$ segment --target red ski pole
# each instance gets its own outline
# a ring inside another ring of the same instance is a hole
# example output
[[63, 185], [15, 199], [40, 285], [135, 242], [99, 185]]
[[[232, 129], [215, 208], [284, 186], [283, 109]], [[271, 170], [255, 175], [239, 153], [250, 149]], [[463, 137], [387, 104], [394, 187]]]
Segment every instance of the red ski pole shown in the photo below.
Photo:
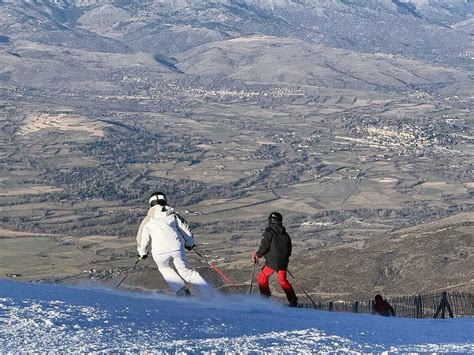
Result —
[[239, 287], [238, 287], [234, 281], [233, 281], [218, 268], [207, 259], [199, 252], [195, 249], [193, 248], [192, 250], [202, 259], [208, 264], [226, 281], [230, 284], [234, 286], [238, 291], [240, 291]]

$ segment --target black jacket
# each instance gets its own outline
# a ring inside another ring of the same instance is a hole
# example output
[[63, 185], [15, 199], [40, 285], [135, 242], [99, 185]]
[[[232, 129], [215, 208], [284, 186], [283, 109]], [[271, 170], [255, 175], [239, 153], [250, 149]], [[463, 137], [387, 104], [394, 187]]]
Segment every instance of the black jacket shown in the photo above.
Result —
[[290, 237], [283, 226], [277, 223], [273, 223], [268, 226], [263, 234], [260, 247], [256, 253], [259, 258], [263, 256], [265, 257], [265, 265], [266, 265], [275, 270], [287, 270], [289, 260], [292, 250], [292, 245]]
[[395, 316], [395, 312], [394, 309], [387, 301], [383, 300], [376, 300], [372, 305], [372, 314], [378, 314], [384, 316]]

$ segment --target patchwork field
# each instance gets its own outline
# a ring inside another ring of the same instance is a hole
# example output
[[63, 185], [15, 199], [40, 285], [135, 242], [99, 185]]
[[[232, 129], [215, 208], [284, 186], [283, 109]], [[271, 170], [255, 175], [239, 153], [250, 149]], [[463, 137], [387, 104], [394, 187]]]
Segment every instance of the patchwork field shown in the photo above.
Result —
[[[295, 246], [290, 266], [312, 294], [328, 299], [370, 297], [375, 292], [394, 295], [441, 289], [472, 290], [472, 239], [474, 130], [472, 116], [472, 61], [466, 53], [472, 52], [472, 35], [456, 26], [471, 17], [473, 4], [457, 1], [447, 5], [419, 2], [407, 10], [405, 2], [368, 2], [338, 1], [311, 7], [311, 2], [254, 2], [161, 2], [159, 7], [139, 1], [0, 2], [0, 276], [32, 281], [99, 282], [113, 287], [136, 260], [135, 233], [146, 212], [150, 192], [165, 191], [171, 204], [192, 224], [200, 250], [242, 285], [248, 284], [252, 267], [250, 255], [258, 246], [269, 212], [280, 211]], [[123, 287], [167, 290], [152, 261], [148, 259], [125, 282]], [[208, 266], [191, 253], [190, 260], [216, 287], [229, 290]], [[97, 21], [102, 6], [127, 18], [109, 16], [106, 21]]]
[[[147, 194], [156, 189], [168, 191], [171, 201], [193, 226], [199, 245], [205, 253], [242, 283], [247, 283], [250, 253], [257, 248], [267, 215], [274, 210], [282, 212], [294, 243], [296, 269], [309, 256], [341, 247], [344, 252], [354, 249], [364, 252], [394, 230], [471, 208], [469, 193], [474, 187], [471, 181], [456, 173], [469, 159], [469, 155], [453, 155], [448, 152], [417, 155], [417, 148], [396, 141], [395, 129], [387, 129], [386, 138], [379, 131], [375, 149], [370, 131], [365, 130], [364, 118], [356, 125], [345, 126], [346, 115], [370, 114], [390, 117], [386, 110], [417, 108], [411, 114], [421, 116], [431, 114], [433, 105], [397, 103], [397, 95], [385, 100], [375, 100], [368, 94], [350, 98], [338, 93], [336, 97], [313, 101], [309, 98], [300, 103], [286, 103], [273, 109], [260, 107], [253, 103], [241, 104], [192, 101], [191, 119], [168, 113], [160, 115], [121, 110], [112, 116], [121, 117], [120, 124], [109, 124], [110, 118], [97, 116], [96, 112], [70, 108], [67, 114], [32, 114], [29, 104], [4, 113], [3, 126], [22, 133], [11, 137], [17, 142], [14, 150], [6, 149], [0, 185], [0, 200], [4, 229], [1, 233], [2, 267], [0, 273], [14, 275], [23, 280], [61, 280], [75, 282], [92, 278], [112, 283], [129, 265], [136, 255], [134, 238], [139, 222], [146, 214]], [[147, 279], [131, 277], [130, 286], [147, 288]], [[141, 272], [156, 276], [151, 262]], [[224, 284], [208, 270], [204, 271], [218, 286]], [[321, 112], [329, 103], [338, 110]], [[200, 268], [207, 269], [196, 257], [190, 256]], [[308, 287], [316, 291], [322, 284], [315, 283]], [[458, 210], [443, 212], [455, 203]], [[36, 112], [49, 110], [40, 104]], [[320, 297], [332, 293], [319, 290]], [[372, 289], [366, 285], [356, 292]], [[158, 279], [154, 286], [165, 287]]]
[[27, 135], [42, 130], [76, 131], [84, 132], [82, 133], [95, 137], [103, 137], [104, 135], [103, 128], [105, 127], [101, 123], [93, 120], [87, 120], [87, 118], [76, 115], [66, 114], [51, 115], [49, 114], [39, 114], [41, 115], [26, 118], [25, 123], [21, 128], [19, 134]]

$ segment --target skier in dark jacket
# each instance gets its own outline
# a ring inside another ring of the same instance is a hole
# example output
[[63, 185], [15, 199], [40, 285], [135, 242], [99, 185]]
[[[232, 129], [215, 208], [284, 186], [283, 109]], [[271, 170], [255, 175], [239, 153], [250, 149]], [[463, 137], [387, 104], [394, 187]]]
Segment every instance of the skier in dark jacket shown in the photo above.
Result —
[[290, 237], [282, 224], [283, 219], [281, 214], [277, 212], [272, 212], [268, 219], [268, 226], [265, 230], [262, 237], [261, 244], [258, 250], [252, 254], [252, 259], [256, 264], [261, 256], [265, 257], [265, 264], [258, 276], [258, 282], [261, 295], [268, 297], [271, 295], [268, 282], [268, 278], [276, 271], [278, 280], [281, 287], [285, 293], [289, 302], [290, 306], [296, 307], [298, 299], [292, 286], [287, 279], [287, 269], [292, 249], [292, 245]]
[[376, 314], [384, 316], [395, 316], [395, 312], [392, 306], [385, 300], [384, 300], [382, 296], [378, 294], [379, 295], [376, 295], [374, 300], [372, 304], [372, 314]]

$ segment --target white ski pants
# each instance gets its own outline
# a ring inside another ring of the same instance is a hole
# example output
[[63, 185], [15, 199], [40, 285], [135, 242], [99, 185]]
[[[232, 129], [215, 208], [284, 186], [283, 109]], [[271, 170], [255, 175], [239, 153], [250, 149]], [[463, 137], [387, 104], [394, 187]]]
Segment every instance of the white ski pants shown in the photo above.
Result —
[[[188, 267], [186, 255], [183, 249], [166, 253], [153, 254], [153, 258], [157, 265], [160, 272], [171, 289], [174, 293], [178, 292], [181, 288], [185, 286], [184, 280], [192, 285], [195, 290], [202, 296], [207, 296], [211, 294], [211, 288], [197, 271]], [[170, 260], [173, 259], [173, 263], [176, 269], [176, 272], [170, 265]]]

